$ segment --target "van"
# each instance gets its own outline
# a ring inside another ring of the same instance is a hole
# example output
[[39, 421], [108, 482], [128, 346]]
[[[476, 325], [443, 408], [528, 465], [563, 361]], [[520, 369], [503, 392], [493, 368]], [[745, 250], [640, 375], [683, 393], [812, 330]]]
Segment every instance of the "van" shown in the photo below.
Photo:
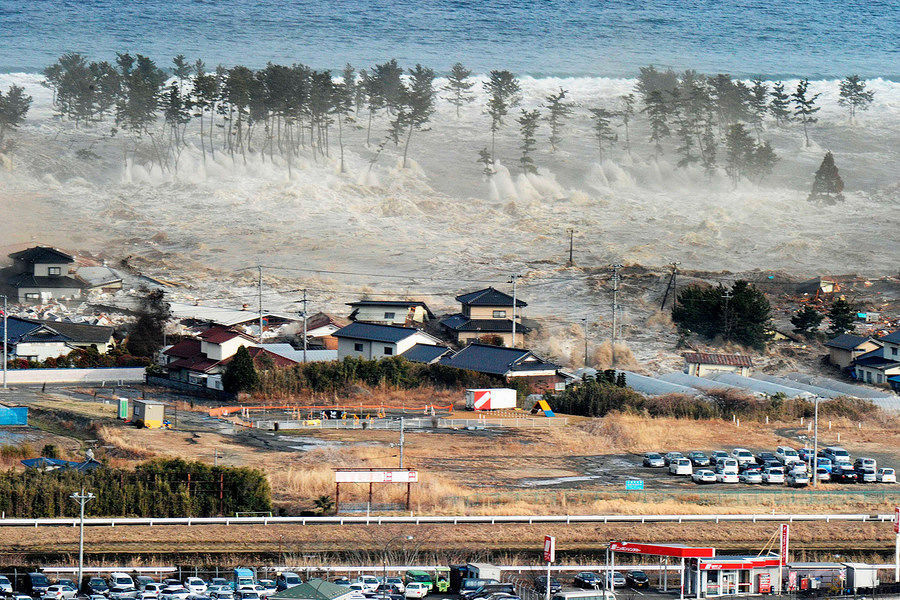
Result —
[[850, 455], [844, 448], [837, 446], [829, 446], [824, 449], [823, 454], [826, 458], [830, 458], [833, 463], [851, 463]]
[[128, 574], [120, 572], [115, 572], [110, 574], [109, 579], [109, 587], [112, 588], [116, 587], [119, 588], [135, 588], [134, 582]]
[[775, 453], [776, 457], [782, 464], [787, 465], [794, 462], [801, 462], [800, 456], [796, 450], [788, 446], [778, 446]]
[[617, 600], [614, 592], [610, 590], [579, 590], [577, 591], [568, 591], [560, 592], [552, 596], [550, 600]]
[[39, 596], [46, 592], [50, 585], [50, 581], [43, 573], [37, 572], [27, 573], [22, 582], [22, 587], [19, 591], [26, 595], [35, 596]]

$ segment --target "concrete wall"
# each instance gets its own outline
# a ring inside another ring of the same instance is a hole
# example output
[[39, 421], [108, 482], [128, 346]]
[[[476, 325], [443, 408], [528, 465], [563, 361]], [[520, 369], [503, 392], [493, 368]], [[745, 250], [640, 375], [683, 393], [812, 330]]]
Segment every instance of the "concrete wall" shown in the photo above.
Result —
[[732, 365], [712, 365], [689, 363], [687, 366], [687, 374], [701, 377], [706, 377], [712, 374], [724, 372], [734, 373], [745, 377], [750, 376], [751, 369], [748, 367]]
[[70, 369], [14, 369], [8, 371], [8, 381], [10, 385], [54, 383], [91, 383], [98, 384], [104, 382], [112, 384], [120, 381], [125, 382], [144, 382], [145, 368], [141, 367], [126, 367], [124, 368]]
[[[45, 277], [52, 276], [67, 276], [69, 273], [69, 263], [34, 263], [34, 267], [33, 274], [36, 276], [41, 276]], [[55, 275], [51, 275], [49, 272], [49, 268], [58, 268], [60, 272]]]
[[49, 358], [54, 358], [66, 355], [73, 350], [63, 342], [24, 342], [16, 345], [14, 358], [35, 357], [34, 360], [43, 361]]
[[[81, 298], [81, 289], [77, 288], [18, 288], [18, 297], [20, 303], [28, 303], [41, 302], [44, 298], [53, 299]], [[27, 299], [27, 294], [38, 294], [42, 297], [38, 299]]]

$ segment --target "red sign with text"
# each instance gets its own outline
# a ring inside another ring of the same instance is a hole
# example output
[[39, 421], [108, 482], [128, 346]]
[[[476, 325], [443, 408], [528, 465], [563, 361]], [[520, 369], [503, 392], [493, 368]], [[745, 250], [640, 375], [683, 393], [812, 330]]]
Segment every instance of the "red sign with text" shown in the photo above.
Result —
[[551, 563], [555, 562], [555, 537], [551, 536], [545, 536], [544, 545], [544, 550], [543, 554], [544, 558], [544, 562]]
[[781, 556], [780, 558], [782, 566], [787, 564], [788, 551], [789, 547], [789, 525], [785, 522], [781, 527]]

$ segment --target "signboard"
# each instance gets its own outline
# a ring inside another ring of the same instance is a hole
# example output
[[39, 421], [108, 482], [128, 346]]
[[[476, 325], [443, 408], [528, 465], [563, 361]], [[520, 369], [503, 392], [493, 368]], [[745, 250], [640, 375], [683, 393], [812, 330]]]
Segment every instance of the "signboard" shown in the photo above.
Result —
[[418, 482], [418, 471], [414, 470], [376, 470], [366, 471], [344, 470], [337, 470], [335, 473], [335, 483], [413, 483]]
[[749, 569], [772, 567], [778, 567], [780, 558], [774, 558], [759, 557], [736, 560], [716, 560], [715, 558], [708, 560], [703, 560], [699, 561], [699, 570], [726, 570]]
[[797, 589], [797, 573], [794, 571], [790, 571], [788, 577], [788, 590], [793, 591]]
[[627, 479], [625, 483], [625, 487], [626, 491], [640, 491], [644, 490], [644, 481], [641, 479]]
[[781, 557], [780, 555], [781, 567], [787, 564], [789, 545], [789, 524], [785, 523], [781, 525]]
[[550, 563], [555, 562], [555, 536], [545, 536], [544, 541], [544, 548], [543, 552], [544, 562]]
[[894, 532], [900, 534], [900, 506], [895, 507], [895, 511], [893, 523], [894, 528]]
[[711, 547], [691, 547], [682, 545], [668, 544], [651, 544], [628, 542], [612, 541], [609, 545], [610, 550], [616, 552], [622, 552], [634, 554], [642, 554], [686, 558], [713, 558], [715, 555], [715, 549]]

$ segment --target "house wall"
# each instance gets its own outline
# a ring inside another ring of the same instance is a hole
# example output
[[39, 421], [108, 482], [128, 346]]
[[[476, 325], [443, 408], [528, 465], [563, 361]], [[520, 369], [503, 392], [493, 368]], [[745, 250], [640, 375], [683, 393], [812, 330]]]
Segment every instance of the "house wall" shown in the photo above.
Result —
[[30, 357], [34, 360], [41, 361], [51, 358], [67, 355], [72, 349], [63, 342], [24, 342], [15, 345], [13, 349], [13, 357], [23, 358]]
[[565, 380], [554, 372], [541, 372], [544, 374], [507, 376], [507, 381], [513, 384], [518, 381], [526, 381], [528, 385], [528, 389], [529, 393], [543, 393], [549, 391], [554, 392], [557, 383], [563, 383]]
[[867, 367], [857, 365], [854, 369], [856, 378], [861, 381], [874, 385], [889, 386], [887, 378], [900, 374], [900, 367], [883, 370], [879, 370]]
[[[417, 323], [424, 323], [426, 318], [426, 314], [423, 308], [419, 306], [409, 308], [392, 306], [363, 306], [359, 307], [355, 307], [356, 313], [355, 320], [365, 322], [390, 325], [398, 325], [402, 326]], [[385, 315], [393, 313], [394, 317], [388, 317]]]
[[[512, 319], [513, 315], [513, 310], [511, 306], [507, 307], [499, 306], [470, 306], [468, 312], [463, 312], [473, 319]], [[519, 307], [516, 311], [516, 321], [520, 323], [522, 315], [523, 308]], [[494, 311], [503, 311], [503, 316], [494, 316]]]
[[[348, 356], [355, 356], [370, 360], [378, 360], [387, 356], [398, 356], [416, 344], [437, 345], [437, 340], [423, 333], [416, 333], [397, 343], [381, 342], [376, 342], [351, 338], [338, 338], [338, 359], [341, 360]], [[362, 344], [362, 350], [355, 350], [356, 344]], [[387, 347], [390, 351], [386, 352]]]
[[259, 346], [257, 344], [239, 336], [220, 344], [214, 344], [201, 340], [201, 350], [209, 359], [217, 361], [233, 356], [237, 351], [240, 346], [244, 346], [248, 348]]
[[[77, 288], [18, 288], [18, 299], [19, 303], [31, 303], [40, 302], [45, 299], [56, 299], [81, 298], [81, 289]], [[26, 297], [30, 294], [37, 294], [41, 297], [37, 299], [30, 299]]]
[[701, 377], [705, 377], [711, 374], [726, 372], [735, 373], [742, 376], [749, 376], [751, 371], [749, 367], [740, 366], [718, 365], [712, 365], [689, 363], [686, 370], [687, 374]]
[[[495, 332], [488, 333], [484, 332], [459, 332], [457, 336], [457, 341], [459, 344], [464, 345], [474, 341], [481, 341], [486, 336], [499, 336], [502, 340], [502, 345], [508, 347], [512, 347], [512, 332], [505, 333]], [[522, 333], [517, 331], [516, 336], [520, 343], [522, 340]]]
[[[829, 361], [833, 364], [843, 369], [849, 367], [853, 360], [863, 354], [877, 349], [881, 345], [869, 340], [861, 344], [855, 349], [851, 350], [847, 350], [836, 348], [829, 348]], [[887, 351], [884, 356], [888, 356]], [[896, 357], [900, 362], [900, 358]]]
[[45, 276], [43, 277], [51, 276], [48, 270], [52, 267], [59, 268], [59, 276], [65, 276], [69, 274], [69, 263], [34, 263], [33, 268], [33, 274], [36, 276]]
[[88, 348], [92, 346], [96, 346], [99, 353], [102, 354], [106, 353], [113, 345], [112, 337], [110, 340], [104, 343], [93, 343], [73, 342], [69, 342], [68, 344], [75, 347], [82, 348]]
[[893, 360], [900, 362], [900, 344], [896, 344], [891, 342], [884, 342], [883, 350], [883, 356], [888, 359]]

